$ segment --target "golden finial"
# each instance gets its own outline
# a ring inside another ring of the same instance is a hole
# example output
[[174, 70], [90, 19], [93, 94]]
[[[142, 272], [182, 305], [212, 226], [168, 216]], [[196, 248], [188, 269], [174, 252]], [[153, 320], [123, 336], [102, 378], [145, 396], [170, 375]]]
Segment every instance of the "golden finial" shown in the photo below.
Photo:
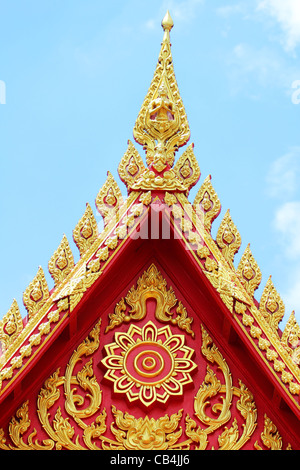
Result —
[[163, 42], [167, 41], [168, 43], [170, 40], [170, 34], [169, 34], [174, 25], [174, 23], [168, 10], [161, 23], [163, 28], [165, 32], [163, 39]]
[[135, 124], [133, 134], [136, 141], [143, 146], [146, 151], [146, 160], [155, 178], [158, 172], [161, 175], [172, 167], [174, 163], [175, 153], [181, 147], [187, 143], [190, 137], [190, 131], [183, 103], [179, 91], [175, 76], [171, 51], [170, 37], [169, 33], [173, 26], [173, 21], [168, 11], [161, 23], [164, 30], [164, 35], [157, 65], [151, 84]]

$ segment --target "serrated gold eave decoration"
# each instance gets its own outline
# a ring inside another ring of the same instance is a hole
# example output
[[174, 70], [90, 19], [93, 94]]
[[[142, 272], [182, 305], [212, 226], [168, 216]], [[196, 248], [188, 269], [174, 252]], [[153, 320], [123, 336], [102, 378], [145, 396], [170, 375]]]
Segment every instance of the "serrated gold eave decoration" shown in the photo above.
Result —
[[128, 147], [118, 166], [118, 173], [121, 179], [126, 185], [130, 190], [134, 183], [146, 169], [142, 159], [139, 153], [133, 144], [129, 139], [128, 142]]
[[56, 286], [62, 282], [70, 273], [74, 266], [74, 260], [72, 252], [68, 241], [66, 236], [64, 235], [61, 242], [59, 246], [52, 256], [48, 264], [49, 273], [53, 279]]
[[23, 328], [23, 323], [22, 318], [18, 304], [15, 298], [10, 308], [6, 314], [0, 322], [0, 341], [2, 345], [2, 353], [4, 353], [11, 345], [21, 332]]
[[216, 241], [223, 255], [232, 267], [233, 265], [234, 257], [239, 250], [241, 243], [241, 236], [232, 220], [229, 209], [227, 211], [221, 223], [216, 236]]
[[107, 174], [107, 178], [105, 182], [99, 191], [95, 201], [98, 212], [102, 215], [104, 222], [105, 227], [113, 217], [117, 222], [118, 211], [123, 203], [123, 199], [121, 191], [119, 187], [112, 174], [108, 170]]
[[242, 256], [239, 264], [237, 269], [237, 273], [242, 283], [250, 296], [254, 297], [254, 293], [261, 283], [262, 275], [261, 271], [252, 253], [249, 244], [245, 250]]
[[279, 324], [284, 316], [285, 308], [284, 304], [273, 283], [271, 276], [270, 276], [267, 282], [263, 292], [261, 298], [259, 306], [259, 312], [265, 319], [269, 324], [274, 331], [274, 332], [278, 333]]
[[174, 171], [178, 179], [182, 181], [183, 185], [185, 186], [188, 193], [191, 188], [197, 183], [201, 175], [200, 168], [197, 160], [194, 153], [194, 145], [192, 142], [179, 158], [174, 167]]
[[295, 316], [295, 312], [293, 311], [290, 316], [285, 326], [281, 339], [281, 343], [285, 345], [288, 349], [298, 347], [300, 346], [300, 327], [297, 321]]
[[80, 256], [82, 256], [94, 242], [98, 235], [98, 226], [92, 210], [90, 205], [87, 202], [86, 209], [82, 217], [77, 224], [73, 231], [73, 239], [80, 253]]
[[26, 289], [23, 295], [23, 302], [25, 307], [28, 312], [29, 319], [31, 319], [45, 303], [49, 296], [49, 291], [47, 283], [43, 269], [39, 267], [37, 274], [29, 285]]
[[193, 207], [196, 212], [202, 211], [204, 215], [204, 225], [210, 233], [213, 221], [218, 217], [221, 211], [221, 204], [217, 194], [211, 183], [211, 175], [209, 175], [204, 181], [202, 185], [198, 191], [194, 200]]

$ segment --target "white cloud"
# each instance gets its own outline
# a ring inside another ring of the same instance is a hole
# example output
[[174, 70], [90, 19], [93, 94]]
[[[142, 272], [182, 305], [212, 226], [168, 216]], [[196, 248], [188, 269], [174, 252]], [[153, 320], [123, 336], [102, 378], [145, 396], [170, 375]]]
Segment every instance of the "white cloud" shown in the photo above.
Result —
[[283, 266], [283, 271], [286, 273], [285, 288], [281, 294], [285, 304], [286, 312], [285, 319], [287, 320], [290, 313], [294, 310], [298, 322], [300, 325], [300, 269], [299, 265], [300, 255], [300, 201], [293, 201], [281, 205], [276, 212], [274, 222], [274, 227], [279, 237], [279, 242], [282, 250], [281, 259]]
[[287, 257], [294, 261], [300, 257], [300, 201], [293, 201], [282, 204], [277, 210], [275, 215], [274, 224], [275, 229], [279, 235], [281, 244]]
[[235, 4], [225, 5], [216, 9], [216, 13], [224, 18], [229, 18], [234, 15], [237, 14], [243, 14], [248, 10], [247, 6], [244, 2], [240, 2]]
[[235, 46], [227, 57], [228, 75], [231, 87], [231, 93], [236, 94], [242, 92], [251, 98], [258, 99], [266, 95], [266, 92], [278, 89], [284, 95], [292, 102], [293, 97], [299, 94], [292, 86], [295, 81], [300, 75], [300, 65], [294, 61], [290, 61], [276, 50], [269, 45], [265, 45], [258, 47], [245, 43], [240, 43]]
[[282, 32], [282, 38], [281, 38], [284, 48], [288, 51], [294, 51], [297, 46], [300, 45], [300, 0], [259, 0], [257, 10], [264, 12], [273, 18], [278, 22]]
[[145, 27], [150, 30], [154, 29], [161, 21], [168, 9], [173, 20], [176, 25], [183, 24], [185, 25], [193, 20], [196, 16], [198, 7], [204, 4], [205, 0], [163, 0], [163, 1], [160, 7], [160, 12], [157, 13], [156, 17], [152, 17], [148, 19], [145, 23]]
[[169, 10], [174, 21], [178, 20], [183, 21], [190, 21], [195, 17], [198, 6], [202, 5], [204, 2], [204, 0], [184, 0], [180, 1], [176, 0], [165, 0], [165, 4]]
[[267, 192], [269, 196], [286, 200], [292, 198], [300, 187], [299, 183], [300, 179], [300, 147], [293, 147], [291, 151], [277, 159], [271, 165], [267, 178]]
[[274, 215], [273, 224], [273, 228], [283, 273], [283, 280], [285, 287], [281, 293], [286, 307], [285, 321], [291, 312], [295, 310], [297, 320], [300, 325], [300, 200], [298, 200], [300, 185], [300, 147], [294, 147], [287, 153], [274, 161], [267, 176], [267, 189], [269, 196], [280, 199], [281, 203], [277, 208]]
[[282, 293], [282, 297], [284, 300], [286, 311], [285, 317], [288, 321], [289, 314], [293, 311], [295, 311], [297, 321], [300, 325], [300, 268], [293, 270], [290, 276], [289, 282], [289, 286], [286, 291]]
[[278, 87], [290, 92], [292, 80], [295, 75], [290, 76], [290, 72], [283, 62], [282, 58], [274, 51], [265, 45], [259, 49], [247, 43], [240, 43], [234, 47], [228, 59], [228, 71], [232, 93], [238, 93], [242, 92], [253, 98], [260, 98], [267, 88], [271, 90]]

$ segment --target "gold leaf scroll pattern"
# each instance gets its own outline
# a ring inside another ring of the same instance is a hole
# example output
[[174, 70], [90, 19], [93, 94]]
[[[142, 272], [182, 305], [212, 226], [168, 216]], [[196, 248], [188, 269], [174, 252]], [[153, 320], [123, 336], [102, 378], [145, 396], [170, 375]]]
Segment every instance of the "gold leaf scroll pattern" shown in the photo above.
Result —
[[[156, 300], [156, 306], [155, 315], [156, 319], [162, 322], [171, 322], [172, 325], [176, 325], [181, 329], [192, 335], [194, 338], [194, 333], [191, 327], [193, 319], [188, 316], [186, 309], [181, 302], [177, 300], [173, 288], [167, 289], [167, 282], [154, 264], [152, 264], [137, 281], [137, 287], [133, 286], [126, 295], [125, 300], [123, 297], [117, 304], [114, 313], [109, 314], [109, 324], [104, 332], [107, 332], [125, 322], [135, 321], [144, 319], [147, 313], [146, 304], [147, 299], [152, 298]], [[176, 306], [176, 317], [172, 310]], [[129, 311], [127, 305], [131, 307]]]
[[[115, 439], [107, 436], [108, 418], [105, 408], [100, 412], [102, 392], [93, 371], [93, 355], [99, 348], [100, 320], [85, 339], [73, 353], [66, 368], [65, 375], [60, 375], [60, 369], [56, 370], [46, 381], [38, 396], [36, 412], [42, 430], [32, 429], [30, 415], [34, 412], [28, 401], [24, 402], [12, 418], [8, 427], [9, 439], [4, 430], [0, 428], [0, 449], [9, 450], [41, 450], [62, 449], [77, 450], [126, 449], [133, 450], [206, 449], [209, 445], [210, 434], [222, 428], [218, 440], [219, 449], [241, 449], [252, 438], [257, 422], [257, 411], [251, 392], [240, 382], [238, 387], [233, 387], [231, 374], [226, 362], [203, 327], [202, 332], [203, 341], [201, 349], [204, 358], [212, 364], [216, 364], [224, 376], [224, 384], [208, 366], [206, 376], [195, 397], [194, 406], [195, 417], [203, 427], [187, 414], [181, 427], [180, 422], [183, 416], [183, 409], [170, 416], [166, 414], [156, 419], [148, 417], [137, 418], [112, 406], [113, 423], [109, 426]], [[282, 439], [274, 423], [265, 414], [264, 421], [264, 429], [261, 435], [261, 442], [255, 441], [253, 449], [279, 449], [283, 447]], [[230, 428], [223, 428], [230, 421], [233, 395], [239, 398], [236, 406], [244, 425], [237, 427], [237, 417]], [[207, 409], [212, 399], [218, 395], [221, 399], [218, 405], [213, 405], [214, 418], [208, 414]], [[38, 432], [46, 433], [47, 439], [38, 439]], [[83, 364], [76, 374], [74, 368]], [[184, 441], [178, 442], [185, 433], [186, 437]], [[64, 410], [62, 404], [60, 398], [64, 401]], [[241, 436], [239, 429], [243, 429]]]

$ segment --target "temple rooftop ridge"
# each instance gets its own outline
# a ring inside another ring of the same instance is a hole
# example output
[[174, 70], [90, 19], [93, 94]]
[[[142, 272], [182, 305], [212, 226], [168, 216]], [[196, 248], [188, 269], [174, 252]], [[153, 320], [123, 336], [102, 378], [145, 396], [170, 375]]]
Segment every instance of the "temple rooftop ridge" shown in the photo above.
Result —
[[283, 332], [278, 328], [285, 312], [284, 304], [270, 277], [265, 286], [260, 301], [256, 300], [254, 295], [261, 282], [261, 271], [248, 245], [236, 268], [235, 258], [241, 246], [241, 236], [228, 210], [223, 216], [215, 240], [211, 233], [212, 225], [221, 213], [221, 203], [209, 176], [202, 183], [192, 203], [188, 198], [191, 188], [197, 184], [201, 175], [200, 168], [194, 152], [194, 144], [189, 144], [176, 161], [175, 157], [180, 148], [186, 146], [190, 138], [190, 128], [175, 76], [171, 51], [170, 32], [174, 24], [168, 11], [162, 22], [164, 34], [155, 72], [133, 129], [134, 140], [145, 152], [145, 161], [132, 141], [128, 140], [128, 147], [118, 166], [118, 175], [127, 188], [128, 198], [124, 200], [120, 187], [110, 172], [95, 201], [97, 211], [103, 216], [104, 228], [100, 234], [91, 206], [87, 203], [86, 210], [73, 231], [73, 239], [80, 253], [80, 260], [76, 264], [66, 235], [49, 261], [48, 268], [54, 283], [53, 287], [48, 286], [43, 268], [39, 267], [36, 275], [24, 292], [23, 301], [28, 315], [23, 319], [16, 299], [0, 323], [0, 338], [2, 345], [2, 354], [0, 358], [0, 394], [5, 391], [14, 375], [26, 365], [37, 346], [45, 341], [52, 327], [74, 311], [86, 293], [103, 274], [120, 248], [134, 241], [132, 236], [141, 222], [158, 209], [166, 213], [181, 243], [187, 247], [187, 253], [197, 264], [225, 306], [265, 360], [272, 373], [278, 375], [282, 385], [297, 408], [300, 389], [300, 328], [292, 311]]

